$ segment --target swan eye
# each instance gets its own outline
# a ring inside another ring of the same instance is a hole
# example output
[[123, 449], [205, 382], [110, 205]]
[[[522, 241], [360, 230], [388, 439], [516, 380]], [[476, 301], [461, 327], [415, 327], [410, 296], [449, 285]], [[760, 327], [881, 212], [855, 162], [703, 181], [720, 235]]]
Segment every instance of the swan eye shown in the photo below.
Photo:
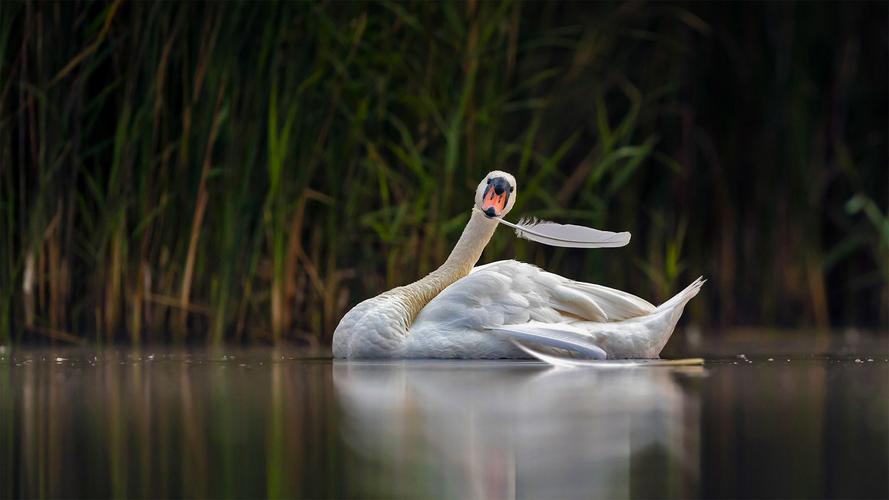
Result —
[[487, 180], [487, 184], [489, 185], [491, 184], [491, 180], [489, 177]]
[[512, 186], [510, 186], [510, 192], [511, 194], [514, 190], [514, 187]]

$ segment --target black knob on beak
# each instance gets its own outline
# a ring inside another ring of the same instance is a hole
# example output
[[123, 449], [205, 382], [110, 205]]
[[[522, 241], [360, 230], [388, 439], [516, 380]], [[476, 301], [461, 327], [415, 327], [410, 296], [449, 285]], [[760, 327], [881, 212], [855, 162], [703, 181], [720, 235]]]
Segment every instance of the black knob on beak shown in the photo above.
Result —
[[511, 187], [509, 183], [505, 178], [501, 177], [496, 177], [490, 181], [491, 187], [496, 195], [499, 196], [508, 191]]

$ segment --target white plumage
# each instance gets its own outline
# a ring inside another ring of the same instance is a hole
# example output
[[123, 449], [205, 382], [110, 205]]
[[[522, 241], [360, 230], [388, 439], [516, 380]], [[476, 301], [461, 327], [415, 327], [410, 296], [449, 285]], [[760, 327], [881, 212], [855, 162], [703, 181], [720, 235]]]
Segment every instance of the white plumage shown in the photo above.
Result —
[[552, 350], [591, 359], [638, 358], [657, 358], [673, 331], [687, 302], [697, 294], [704, 282], [702, 277], [658, 307], [629, 293], [599, 285], [571, 280], [524, 263], [508, 260], [473, 268], [499, 223], [514, 228], [520, 237], [555, 246], [590, 248], [624, 246], [631, 240], [628, 232], [617, 233], [578, 226], [535, 221], [512, 224], [502, 219], [515, 202], [515, 182], [511, 175], [493, 171], [479, 185], [470, 220], [451, 254], [442, 266], [417, 282], [394, 289], [360, 303], [345, 315], [334, 333], [332, 349], [337, 358], [446, 358], [479, 359], [536, 357], [553, 363]]
[[632, 235], [628, 232], [622, 232], [618, 233], [599, 230], [583, 226], [557, 223], [530, 218], [523, 218], [516, 225], [503, 219], [499, 219], [500, 223], [514, 229], [517, 237], [553, 246], [573, 248], [609, 248], [626, 246], [630, 241]]
[[449, 286], [425, 306], [412, 325], [399, 358], [525, 358], [529, 355], [513, 344], [515, 340], [535, 345], [568, 349], [595, 359], [607, 358], [656, 358], [668, 340], [687, 302], [695, 296], [703, 283], [700, 279], [658, 308], [641, 298], [618, 290], [598, 285], [573, 281], [530, 265], [512, 260], [506, 260], [475, 268], [472, 273]]

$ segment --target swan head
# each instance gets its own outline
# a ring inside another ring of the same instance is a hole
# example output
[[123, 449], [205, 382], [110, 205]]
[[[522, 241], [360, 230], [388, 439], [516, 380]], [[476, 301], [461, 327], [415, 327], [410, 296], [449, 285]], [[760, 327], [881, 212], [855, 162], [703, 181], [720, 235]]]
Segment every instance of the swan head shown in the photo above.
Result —
[[496, 170], [487, 174], [477, 187], [475, 198], [475, 207], [479, 209], [483, 214], [489, 218], [498, 218], [507, 214], [513, 206], [517, 195], [515, 178], [511, 174], [501, 171]]

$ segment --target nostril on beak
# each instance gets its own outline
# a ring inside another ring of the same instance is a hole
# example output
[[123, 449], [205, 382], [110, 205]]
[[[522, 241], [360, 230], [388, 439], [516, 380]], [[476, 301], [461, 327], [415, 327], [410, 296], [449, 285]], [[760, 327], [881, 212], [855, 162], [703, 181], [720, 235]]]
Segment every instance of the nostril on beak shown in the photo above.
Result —
[[485, 209], [485, 214], [489, 217], [493, 217], [496, 215], [495, 211], [493, 207], [487, 207], [489, 208]]

